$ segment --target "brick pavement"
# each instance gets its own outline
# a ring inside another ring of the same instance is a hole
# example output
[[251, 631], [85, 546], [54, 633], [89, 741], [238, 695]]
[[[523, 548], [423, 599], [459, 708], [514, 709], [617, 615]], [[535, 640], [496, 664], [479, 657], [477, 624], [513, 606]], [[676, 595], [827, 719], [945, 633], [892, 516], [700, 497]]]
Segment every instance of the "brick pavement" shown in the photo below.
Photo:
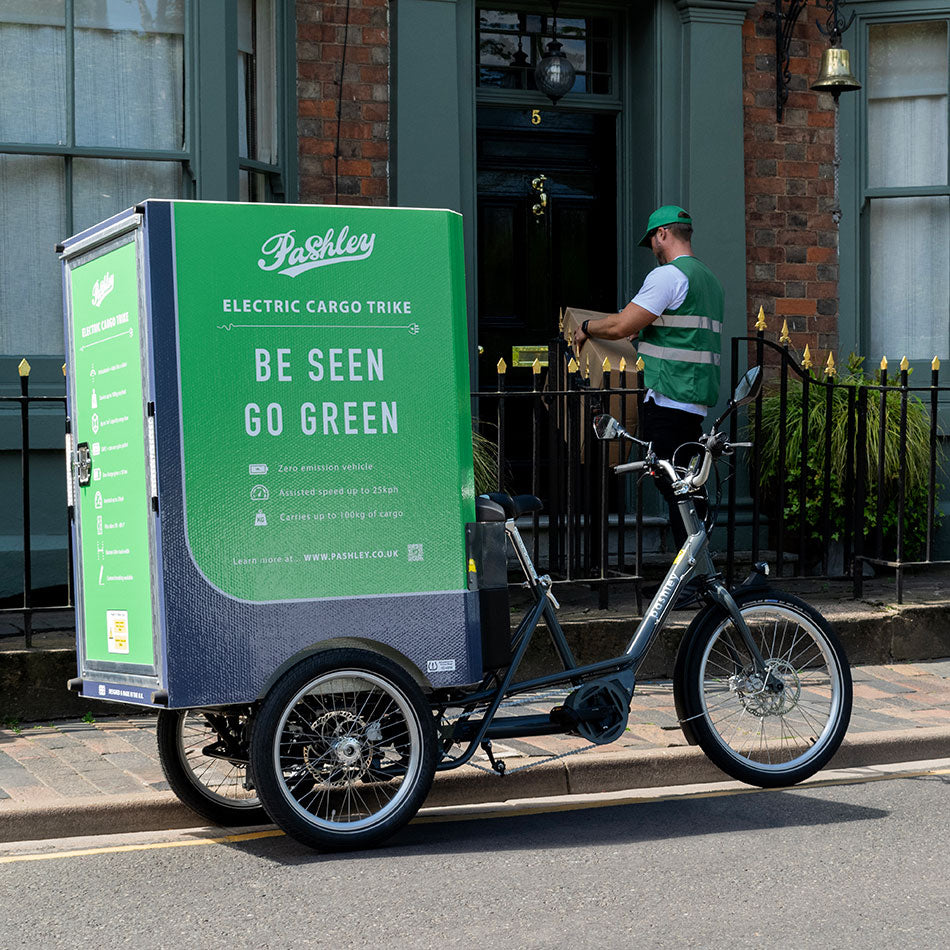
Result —
[[[73, 721], [0, 729], [0, 815], [11, 806], [43, 807], [79, 798], [118, 796], [167, 797], [168, 790], [158, 760], [152, 715], [127, 719], [102, 719], [91, 722]], [[950, 659], [937, 661], [854, 667], [854, 707], [849, 735], [950, 726]], [[669, 682], [649, 681], [637, 685], [627, 732], [614, 743], [584, 752], [592, 756], [678, 747], [686, 744], [676, 720]], [[496, 756], [506, 759], [509, 769], [552, 755], [583, 748], [589, 744], [576, 737], [552, 736], [493, 743]], [[528, 705], [512, 710], [512, 714], [549, 709]], [[487, 764], [482, 756], [475, 761]]]

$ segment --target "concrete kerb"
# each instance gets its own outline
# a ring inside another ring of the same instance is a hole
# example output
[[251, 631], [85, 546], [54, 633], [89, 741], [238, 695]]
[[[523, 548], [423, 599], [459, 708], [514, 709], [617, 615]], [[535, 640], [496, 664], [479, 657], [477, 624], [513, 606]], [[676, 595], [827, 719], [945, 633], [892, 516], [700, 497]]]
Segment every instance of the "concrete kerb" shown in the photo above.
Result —
[[[695, 747], [677, 747], [644, 751], [602, 752], [588, 756], [580, 755], [539, 763], [534, 767], [501, 778], [470, 766], [438, 775], [424, 807], [430, 808], [642, 789], [724, 782], [730, 780]], [[0, 842], [165, 830], [202, 826], [202, 821], [168, 792], [157, 792], [147, 796], [131, 795], [76, 799], [39, 808], [20, 805], [0, 809]], [[857, 735], [846, 740], [828, 767], [838, 769], [945, 758], [950, 757], [950, 726]], [[528, 762], [509, 760], [512, 768]]]

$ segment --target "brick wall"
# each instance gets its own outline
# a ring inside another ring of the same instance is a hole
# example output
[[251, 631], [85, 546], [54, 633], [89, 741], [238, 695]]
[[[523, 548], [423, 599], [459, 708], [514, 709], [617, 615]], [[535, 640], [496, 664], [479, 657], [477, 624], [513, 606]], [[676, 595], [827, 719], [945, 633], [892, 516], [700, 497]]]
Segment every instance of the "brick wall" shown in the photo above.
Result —
[[389, 25], [387, 0], [350, 0], [347, 25], [347, 0], [297, 0], [298, 122], [300, 197], [301, 202], [387, 205], [389, 198], [388, 175], [389, 145]]
[[814, 360], [824, 362], [830, 349], [837, 355], [838, 266], [837, 261], [837, 230], [832, 218], [833, 205], [834, 115], [831, 95], [814, 93], [808, 88], [817, 77], [821, 56], [828, 43], [815, 24], [827, 16], [815, 3], [805, 7], [794, 32], [790, 52], [791, 87], [781, 123], [776, 119], [775, 58], [775, 19], [764, 14], [775, 9], [772, 0], [764, 0], [753, 8], [743, 27], [744, 125], [747, 220], [747, 269], [749, 326], [751, 330], [760, 306], [764, 307], [771, 338], [775, 338], [787, 318], [793, 348], [800, 354], [808, 343]]

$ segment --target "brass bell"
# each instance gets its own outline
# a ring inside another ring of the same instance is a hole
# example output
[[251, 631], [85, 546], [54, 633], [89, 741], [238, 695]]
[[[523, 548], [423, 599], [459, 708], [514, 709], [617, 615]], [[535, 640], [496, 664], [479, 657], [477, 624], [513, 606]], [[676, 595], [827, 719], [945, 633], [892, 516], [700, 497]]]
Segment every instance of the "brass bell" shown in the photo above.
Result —
[[829, 47], [823, 53], [821, 66], [818, 78], [811, 86], [813, 90], [831, 92], [836, 99], [840, 93], [861, 89], [861, 84], [851, 71], [849, 50], [838, 47]]

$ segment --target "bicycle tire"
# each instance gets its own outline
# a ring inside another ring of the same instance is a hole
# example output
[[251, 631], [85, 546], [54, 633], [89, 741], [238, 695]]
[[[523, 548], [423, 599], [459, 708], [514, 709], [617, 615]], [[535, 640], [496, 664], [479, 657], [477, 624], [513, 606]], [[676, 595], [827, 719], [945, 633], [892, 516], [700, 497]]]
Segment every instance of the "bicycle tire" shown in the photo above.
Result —
[[434, 718], [420, 687], [406, 671], [387, 659], [365, 650], [343, 649], [323, 652], [309, 657], [283, 675], [266, 696], [254, 722], [251, 741], [251, 764], [259, 795], [274, 823], [304, 844], [327, 852], [376, 846], [410, 821], [430, 790], [436, 768], [438, 748]]
[[[246, 787], [247, 762], [232, 758], [206, 755], [204, 751], [221, 736], [203, 710], [177, 709], [158, 711], [156, 737], [160, 764], [170, 787], [182, 803], [202, 817], [216, 824], [227, 826], [266, 823], [268, 817], [255, 792]], [[213, 714], [230, 720], [230, 725], [243, 734], [248, 730], [248, 710], [242, 708], [239, 712], [217, 711]]]
[[852, 703], [852, 681], [847, 657], [833, 628], [814, 608], [794, 596], [764, 589], [738, 593], [737, 604], [769, 669], [783, 684], [778, 691], [767, 689], [761, 677], [756, 677], [748, 648], [725, 611], [715, 610], [699, 621], [682, 646], [674, 685], [677, 708], [687, 740], [697, 742], [712, 762], [735, 779], [762, 787], [779, 787], [797, 784], [824, 767], [836, 752], [849, 726]]

